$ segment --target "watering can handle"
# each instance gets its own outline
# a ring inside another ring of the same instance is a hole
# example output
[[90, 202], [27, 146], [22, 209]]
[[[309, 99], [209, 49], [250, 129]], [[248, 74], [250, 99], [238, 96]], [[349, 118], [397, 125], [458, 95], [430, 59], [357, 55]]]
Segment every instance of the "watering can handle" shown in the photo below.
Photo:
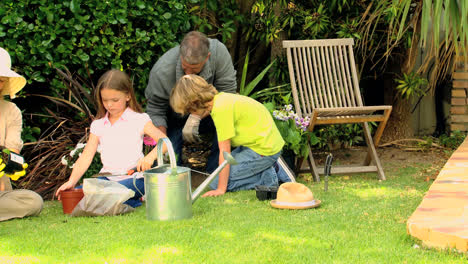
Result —
[[144, 195], [137, 186], [136, 183], [136, 178], [137, 180], [136, 176], [139, 174], [135, 173], [133, 175], [133, 184], [135, 188], [141, 195], [143, 197]]
[[[157, 156], [158, 154], [157, 161], [158, 167], [163, 165], [163, 146], [165, 142], [167, 147], [167, 148], [170, 158], [170, 164], [171, 168], [173, 171], [173, 173], [176, 173], [177, 169], [176, 165], [176, 161], [174, 152], [171, 141], [166, 137], [167, 138], [160, 138], [157, 145]], [[136, 185], [136, 178], [137, 174], [135, 172], [133, 175], [133, 184], [136, 190], [143, 196], [144, 194], [140, 191]]]
[[175, 155], [171, 141], [166, 137], [167, 138], [160, 138], [157, 145], [157, 156], [158, 154], [157, 161], [158, 167], [163, 165], [164, 164], [163, 159], [163, 143], [166, 143], [168, 154], [169, 152], [170, 161], [170, 165], [173, 170], [176, 169], [177, 164], [176, 161]]

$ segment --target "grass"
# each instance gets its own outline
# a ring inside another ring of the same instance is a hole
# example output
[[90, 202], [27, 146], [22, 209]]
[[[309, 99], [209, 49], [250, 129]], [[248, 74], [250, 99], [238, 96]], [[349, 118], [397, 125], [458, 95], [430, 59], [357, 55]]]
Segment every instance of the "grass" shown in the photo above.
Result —
[[410, 237], [406, 232], [406, 221], [418, 205], [432, 182], [424, 181], [425, 173], [431, 165], [425, 164], [403, 167], [399, 164], [393, 164], [386, 171], [387, 181], [378, 181], [375, 174], [330, 177], [329, 192], [323, 192], [323, 183], [307, 182], [317, 199], [322, 200], [322, 204], [318, 209], [302, 210], [281, 210], [270, 207], [268, 201], [257, 201], [254, 191], [244, 191], [213, 198], [200, 198], [193, 206], [193, 219], [169, 222], [147, 221], [144, 206], [127, 215], [109, 217], [73, 218], [62, 214], [60, 202], [49, 200], [40, 216], [8, 221], [0, 223], [0, 263], [461, 263], [466, 261], [466, 254], [413, 247], [420, 242]]

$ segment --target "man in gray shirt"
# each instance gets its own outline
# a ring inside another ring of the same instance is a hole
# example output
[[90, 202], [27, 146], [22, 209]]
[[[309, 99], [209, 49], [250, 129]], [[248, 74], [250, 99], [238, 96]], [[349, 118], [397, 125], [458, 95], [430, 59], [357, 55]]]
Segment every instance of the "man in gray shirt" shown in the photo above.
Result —
[[216, 39], [208, 39], [202, 32], [192, 31], [185, 36], [180, 45], [173, 48], [163, 54], [153, 67], [150, 73], [149, 80], [145, 93], [147, 100], [147, 112], [155, 125], [168, 136], [172, 143], [180, 166], [183, 142], [195, 142], [200, 141], [199, 134], [211, 133], [214, 134], [210, 156], [209, 155], [206, 170], [210, 173], [215, 170], [218, 165], [218, 160], [219, 152], [215, 128], [210, 115], [201, 120], [200, 117], [193, 115], [183, 117], [174, 112], [169, 104], [169, 98], [172, 90], [177, 80], [185, 74], [196, 74], [204, 78], [208, 83], [213, 84], [216, 89], [220, 92], [224, 92], [235, 93], [237, 88], [236, 77], [236, 73], [229, 53], [225, 45]]

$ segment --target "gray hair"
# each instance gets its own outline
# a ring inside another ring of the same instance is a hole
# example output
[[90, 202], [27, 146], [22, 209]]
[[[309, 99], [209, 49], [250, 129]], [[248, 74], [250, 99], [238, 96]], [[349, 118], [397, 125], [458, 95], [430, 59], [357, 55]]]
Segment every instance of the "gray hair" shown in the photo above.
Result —
[[182, 41], [180, 45], [180, 53], [183, 60], [192, 65], [201, 63], [205, 60], [208, 55], [209, 51], [209, 41], [206, 35], [200, 32], [196, 31], [192, 31], [187, 33]]

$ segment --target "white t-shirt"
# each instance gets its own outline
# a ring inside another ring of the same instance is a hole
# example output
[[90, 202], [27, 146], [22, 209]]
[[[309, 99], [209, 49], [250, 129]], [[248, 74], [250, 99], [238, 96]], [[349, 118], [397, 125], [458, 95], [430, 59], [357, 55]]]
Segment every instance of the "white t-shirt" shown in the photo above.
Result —
[[[136, 113], [128, 107], [119, 119], [112, 125], [108, 118], [108, 114], [103, 118], [93, 121], [91, 125], [90, 132], [99, 138], [99, 146], [101, 150], [101, 160], [103, 167], [99, 173], [110, 173], [114, 175], [126, 175], [128, 170], [134, 168], [137, 164], [138, 160], [144, 157], [142, 150], [143, 146], [144, 126], [151, 121], [147, 113]], [[120, 178], [108, 177], [112, 180], [120, 180], [131, 176], [118, 177]]]

